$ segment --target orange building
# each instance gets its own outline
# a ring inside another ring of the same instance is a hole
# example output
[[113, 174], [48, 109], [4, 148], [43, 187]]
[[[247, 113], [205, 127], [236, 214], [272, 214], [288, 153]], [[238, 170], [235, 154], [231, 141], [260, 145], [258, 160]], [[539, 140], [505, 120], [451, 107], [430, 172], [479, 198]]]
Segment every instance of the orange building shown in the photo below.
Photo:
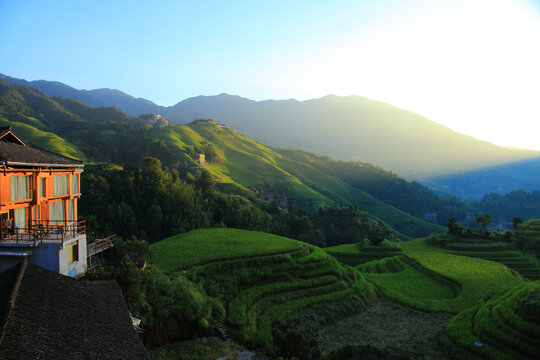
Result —
[[86, 265], [86, 239], [84, 223], [77, 220], [77, 202], [80, 196], [80, 175], [83, 170], [83, 162], [27, 145], [13, 133], [10, 127], [0, 128], [0, 271], [7, 269], [25, 258], [34, 263], [66, 275], [77, 276], [84, 272]]

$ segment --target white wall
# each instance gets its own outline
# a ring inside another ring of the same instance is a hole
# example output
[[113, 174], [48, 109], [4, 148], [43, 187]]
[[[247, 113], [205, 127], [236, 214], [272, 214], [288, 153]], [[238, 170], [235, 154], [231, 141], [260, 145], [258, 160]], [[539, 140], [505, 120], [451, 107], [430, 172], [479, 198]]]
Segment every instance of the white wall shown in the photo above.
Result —
[[[87, 235], [83, 234], [64, 242], [64, 246], [59, 252], [59, 273], [72, 277], [78, 277], [82, 275], [86, 270], [87, 266], [87, 247], [86, 236]], [[79, 260], [68, 264], [68, 246], [75, 241], [78, 241], [78, 250]]]

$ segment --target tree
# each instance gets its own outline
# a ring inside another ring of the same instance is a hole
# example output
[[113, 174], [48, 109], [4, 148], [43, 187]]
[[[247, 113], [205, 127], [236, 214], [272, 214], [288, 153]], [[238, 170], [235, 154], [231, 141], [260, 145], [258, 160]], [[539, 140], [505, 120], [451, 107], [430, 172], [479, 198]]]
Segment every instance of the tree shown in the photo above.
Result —
[[371, 245], [377, 245], [381, 243], [389, 233], [379, 222], [375, 222], [377, 223], [372, 223], [370, 226], [370, 230], [368, 236], [369, 241], [373, 244]]
[[150, 238], [151, 242], [155, 242], [161, 240], [161, 234], [163, 218], [163, 213], [161, 208], [155, 199], [153, 203], [146, 211], [144, 220], [145, 228]]
[[482, 230], [485, 232], [487, 228], [491, 223], [491, 214], [485, 213], [487, 214], [477, 215], [474, 220], [482, 226]]
[[463, 233], [463, 227], [456, 219], [452, 218], [450, 218], [447, 223], [448, 231], [449, 234], [460, 235]]
[[201, 171], [195, 182], [195, 185], [200, 188], [203, 192], [206, 192], [214, 188], [214, 182], [212, 176], [207, 170], [202, 170], [204, 171]]
[[522, 223], [522, 219], [519, 217], [514, 217], [513, 220], [513, 229], [517, 229], [517, 226]]

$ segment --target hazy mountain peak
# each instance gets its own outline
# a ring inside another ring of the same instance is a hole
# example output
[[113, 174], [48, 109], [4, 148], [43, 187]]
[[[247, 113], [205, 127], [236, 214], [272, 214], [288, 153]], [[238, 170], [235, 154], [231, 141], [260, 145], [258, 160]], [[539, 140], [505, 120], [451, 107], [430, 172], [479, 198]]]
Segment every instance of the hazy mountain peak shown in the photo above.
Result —
[[394, 171], [409, 178], [425, 178], [503, 164], [538, 157], [539, 152], [503, 148], [456, 132], [415, 113], [397, 108], [383, 102], [371, 100], [363, 96], [353, 95], [343, 97], [331, 94], [315, 99], [300, 101], [292, 99], [255, 101], [240, 96], [223, 93], [211, 96], [199, 96], [188, 98], [170, 107], [159, 106], [146, 99], [136, 98], [115, 89], [78, 90], [61, 83], [41, 80], [32, 83], [0, 74], [0, 78], [12, 83], [27, 85], [51, 95], [75, 99], [93, 107], [113, 106], [133, 116], [149, 113], [161, 114], [169, 121], [177, 124], [188, 123], [197, 118], [211, 118], [223, 124], [227, 124], [257, 140], [275, 147], [301, 149], [343, 160], [354, 160], [361, 159]]

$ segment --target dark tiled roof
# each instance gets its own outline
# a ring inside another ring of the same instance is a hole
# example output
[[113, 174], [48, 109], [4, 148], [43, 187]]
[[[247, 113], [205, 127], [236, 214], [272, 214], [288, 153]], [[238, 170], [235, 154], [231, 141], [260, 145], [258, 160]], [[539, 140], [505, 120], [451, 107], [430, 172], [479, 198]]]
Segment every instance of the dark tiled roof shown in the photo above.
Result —
[[19, 144], [0, 140], [0, 161], [6, 161], [30, 163], [48, 164], [71, 165], [69, 164], [78, 165], [82, 165], [81, 161], [76, 160], [57, 154], [28, 145], [26, 146]]
[[67, 277], [30, 263], [24, 262], [0, 274], [0, 359], [149, 359], [148, 354], [132, 326], [130, 316], [124, 302], [120, 288], [114, 281], [98, 282], [88, 282]]

